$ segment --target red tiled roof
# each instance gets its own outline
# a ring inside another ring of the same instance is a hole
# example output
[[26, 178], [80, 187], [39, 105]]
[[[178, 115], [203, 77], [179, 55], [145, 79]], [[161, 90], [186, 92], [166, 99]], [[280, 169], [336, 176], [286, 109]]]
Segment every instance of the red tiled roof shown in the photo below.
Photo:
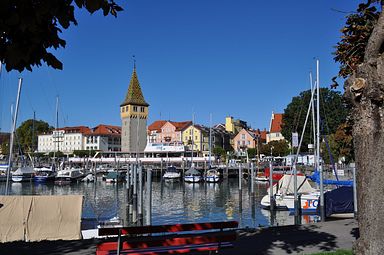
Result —
[[74, 127], [68, 127], [58, 128], [58, 130], [62, 130], [66, 132], [64, 133], [78, 133], [87, 134], [91, 133], [91, 129], [89, 127], [83, 126], [76, 126]]
[[169, 122], [171, 123], [176, 127], [176, 131], [180, 131], [186, 128], [191, 125], [192, 125], [192, 121], [186, 121], [182, 122]]
[[260, 138], [261, 142], [262, 142], [266, 141], [266, 137], [268, 133], [269, 132], [265, 130], [265, 129], [261, 131], [259, 130], [261, 129], [256, 129], [258, 130], [252, 130], [251, 132], [256, 136], [260, 136]]
[[162, 127], [167, 121], [163, 120], [160, 120], [156, 121], [149, 125], [148, 128], [149, 131], [156, 131], [160, 132]]
[[281, 132], [282, 120], [283, 114], [278, 113], [274, 113], [272, 117], [270, 129], [270, 133], [277, 133]]
[[107, 125], [101, 124], [92, 129], [92, 135], [113, 135], [120, 136], [121, 134], [121, 127], [117, 126]]

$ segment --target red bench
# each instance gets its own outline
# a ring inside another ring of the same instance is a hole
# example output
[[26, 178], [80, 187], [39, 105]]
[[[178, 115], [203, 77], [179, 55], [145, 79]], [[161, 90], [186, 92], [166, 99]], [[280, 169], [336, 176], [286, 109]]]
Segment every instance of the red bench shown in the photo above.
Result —
[[159, 254], [177, 254], [208, 251], [219, 251], [220, 249], [233, 247], [233, 242], [237, 237], [235, 230], [238, 226], [238, 221], [229, 221], [225, 222], [216, 222], [185, 224], [165, 225], [151, 226], [112, 228], [99, 228], [99, 236], [117, 236], [117, 241], [111, 242], [104, 242], [97, 245], [96, 255], [129, 254], [146, 254], [150, 255]]

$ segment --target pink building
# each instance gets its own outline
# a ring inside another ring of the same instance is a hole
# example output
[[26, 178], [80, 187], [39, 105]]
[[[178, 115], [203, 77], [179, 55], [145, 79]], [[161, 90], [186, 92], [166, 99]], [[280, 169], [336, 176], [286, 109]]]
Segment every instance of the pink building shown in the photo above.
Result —
[[192, 122], [190, 121], [178, 122], [159, 120], [161, 121], [156, 121], [150, 125], [148, 127], [148, 133], [149, 135], [148, 142], [153, 143], [161, 143], [182, 142], [182, 130], [183, 130], [192, 124]]

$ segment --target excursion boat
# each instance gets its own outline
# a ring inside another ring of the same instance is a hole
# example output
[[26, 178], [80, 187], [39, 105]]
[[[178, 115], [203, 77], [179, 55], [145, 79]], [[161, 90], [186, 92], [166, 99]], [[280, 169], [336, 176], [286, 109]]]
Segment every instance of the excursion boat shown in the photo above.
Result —
[[[276, 205], [275, 210], [288, 210], [292, 212], [294, 211], [294, 181], [292, 175], [284, 175], [279, 181], [278, 183], [273, 186], [273, 194], [275, 199]], [[297, 176], [298, 180], [298, 195], [301, 196], [301, 209], [303, 214], [309, 214], [316, 213], [317, 209], [318, 201], [320, 196], [320, 192], [313, 188], [308, 181], [305, 176]], [[270, 195], [268, 189], [268, 194], [263, 197], [261, 201], [261, 208], [270, 210]]]
[[192, 183], [196, 183], [202, 181], [203, 178], [202, 177], [201, 173], [192, 166], [190, 169], [185, 172], [184, 177], [184, 181], [187, 182]]
[[220, 173], [217, 169], [213, 168], [215, 169], [211, 169], [207, 170], [206, 174], [204, 178], [204, 180], [208, 183], [215, 183], [219, 182], [221, 178]]
[[55, 180], [56, 174], [55, 167], [53, 164], [51, 167], [47, 167], [43, 166], [37, 167], [34, 168], [35, 174], [33, 178], [33, 181], [39, 183], [53, 182]]
[[55, 184], [68, 184], [79, 181], [83, 178], [85, 177], [84, 169], [80, 168], [71, 168], [69, 169], [59, 170], [55, 178]]
[[163, 174], [163, 179], [166, 181], [179, 181], [181, 176], [180, 170], [179, 172], [176, 167], [172, 166], [169, 166], [165, 171], [164, 176]]

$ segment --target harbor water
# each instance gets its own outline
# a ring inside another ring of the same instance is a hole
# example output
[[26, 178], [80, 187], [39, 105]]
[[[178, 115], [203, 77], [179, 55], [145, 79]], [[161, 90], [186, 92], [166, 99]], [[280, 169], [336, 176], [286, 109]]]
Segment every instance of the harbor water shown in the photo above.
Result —
[[[229, 178], [217, 183], [201, 183], [167, 182], [160, 180], [152, 180], [152, 208], [151, 217], [153, 225], [164, 224], [187, 223], [215, 221], [237, 220], [242, 228], [253, 228], [276, 225], [294, 225], [294, 218], [286, 211], [279, 211], [271, 216], [270, 212], [261, 208], [260, 203], [263, 196], [267, 194], [267, 183], [254, 183], [254, 194], [251, 193], [250, 181], [243, 179], [240, 191], [238, 178]], [[126, 219], [127, 192], [125, 183], [112, 184], [99, 180], [94, 183], [77, 183], [69, 185], [39, 184], [30, 182], [20, 183], [11, 183], [10, 195], [60, 195], [75, 194], [84, 196], [82, 216], [82, 229], [94, 228], [99, 221], [104, 221], [117, 216], [122, 219]], [[315, 216], [302, 216], [302, 223], [307, 223], [317, 220]], [[5, 190], [5, 183], [1, 181], [0, 186], [1, 195]], [[144, 201], [146, 197], [144, 188]]]

